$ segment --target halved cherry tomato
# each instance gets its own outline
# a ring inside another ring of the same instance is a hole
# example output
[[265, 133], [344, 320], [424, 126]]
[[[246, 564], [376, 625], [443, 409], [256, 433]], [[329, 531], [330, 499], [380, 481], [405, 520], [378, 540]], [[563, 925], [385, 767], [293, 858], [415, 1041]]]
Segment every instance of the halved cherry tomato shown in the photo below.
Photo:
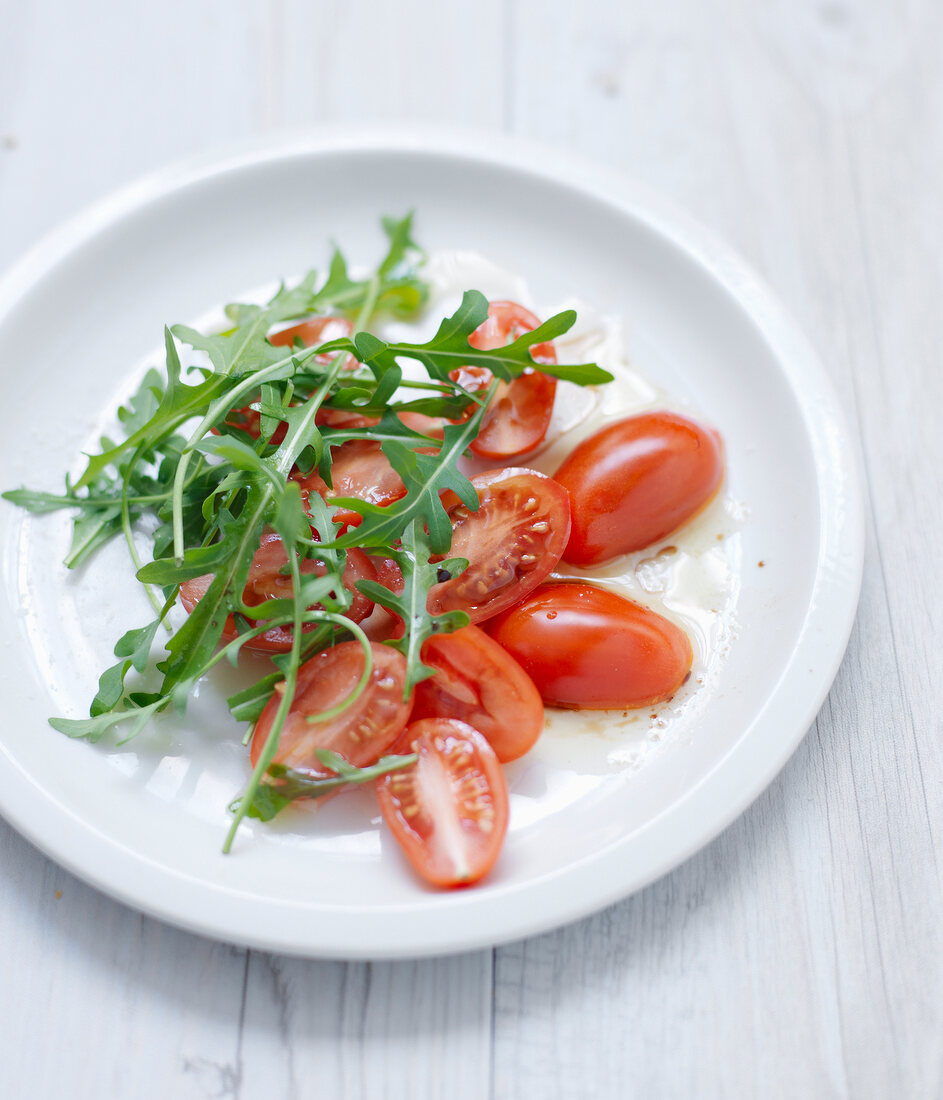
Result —
[[390, 558], [381, 558], [374, 556], [371, 559], [376, 569], [377, 577], [377, 582], [387, 588], [392, 592], [399, 594], [404, 590], [404, 580], [401, 568], [397, 562]]
[[[228, 426], [238, 428], [247, 433], [254, 439], [259, 439], [261, 435], [261, 413], [250, 405], [230, 410], [226, 417], [225, 422]], [[283, 422], [277, 425], [269, 441], [276, 446], [284, 440], [287, 433], [287, 425]], [[213, 434], [219, 434], [217, 428], [212, 428]]]
[[374, 426], [380, 422], [378, 417], [367, 416], [350, 409], [341, 409], [323, 405], [316, 414], [315, 423], [320, 426], [327, 426], [342, 429], [355, 430]]
[[377, 791], [382, 816], [417, 873], [431, 884], [445, 887], [467, 885], [479, 880], [491, 870], [500, 852], [507, 826], [509, 801], [500, 763], [485, 738], [470, 725], [457, 720], [436, 718], [410, 723], [401, 741], [419, 756], [416, 764], [378, 780]]
[[[533, 450], [545, 437], [552, 415], [557, 379], [529, 367], [522, 375], [509, 383], [501, 382], [483, 418], [479, 434], [470, 447], [472, 452], [484, 458], [501, 459], [523, 454]], [[536, 328], [540, 322], [533, 313], [516, 303], [507, 301], [490, 302], [488, 319], [468, 338], [471, 346], [484, 350], [506, 346], [519, 336]], [[531, 348], [531, 355], [536, 363], [557, 363], [553, 343], [544, 343]], [[466, 374], [467, 382], [482, 388], [482, 378]], [[472, 386], [456, 376], [460, 372], [452, 372], [453, 379], [472, 390]], [[467, 372], [471, 368], [459, 368]]]
[[471, 479], [481, 501], [478, 510], [472, 513], [457, 500], [448, 508], [454, 531], [449, 556], [470, 560], [464, 573], [431, 587], [427, 607], [435, 614], [457, 609], [466, 611], [473, 622], [485, 621], [524, 597], [541, 583], [557, 564], [569, 537], [569, 503], [566, 491], [552, 479], [533, 470], [513, 467], [486, 472]]
[[[272, 334], [268, 338], [271, 345], [291, 347], [298, 341], [306, 347], [311, 347], [351, 335], [353, 331], [353, 324], [345, 318], [334, 316], [324, 316], [310, 319]], [[330, 361], [331, 355], [320, 355], [315, 357], [315, 361], [323, 364]], [[345, 369], [354, 369], [359, 365], [353, 357], [348, 357], [351, 362], [345, 363]]]
[[[505, 459], [530, 452], [544, 439], [552, 416], [557, 379], [529, 367], [523, 374], [509, 383], [500, 382], [491, 403], [483, 417], [479, 434], [469, 447], [473, 454], [489, 459]], [[523, 333], [533, 330], [539, 323], [538, 317], [514, 302], [496, 301], [489, 304], [489, 318], [468, 338], [471, 346], [484, 350], [506, 346]], [[486, 391], [493, 379], [493, 373], [485, 367], [466, 364], [449, 372], [449, 378], [471, 393]], [[413, 412], [404, 412], [399, 416], [410, 428], [437, 439], [442, 438], [444, 426], [450, 421]], [[533, 346], [530, 353], [536, 363], [556, 363], [556, 354], [552, 342]], [[451, 423], [462, 423], [470, 419], [476, 406], [470, 406], [463, 417]]]
[[[274, 531], [265, 531], [262, 536], [259, 549], [253, 556], [243, 594], [243, 602], [248, 606], [256, 606], [270, 599], [292, 597], [292, 578], [283, 572], [288, 560], [282, 541]], [[376, 580], [376, 570], [367, 555], [355, 548], [347, 551], [343, 585], [354, 596], [347, 616], [358, 623], [371, 613], [374, 604], [355, 587], [358, 580]], [[243, 648], [263, 652], [287, 652], [292, 646], [292, 627], [285, 625], [278, 625], [246, 643]], [[211, 574], [182, 582], [180, 589], [181, 602], [189, 613], [205, 593], [213, 579]], [[302, 575], [324, 575], [326, 570], [322, 562], [306, 558], [300, 565]], [[231, 641], [238, 636], [232, 615], [226, 621], [222, 635], [223, 641]], [[303, 631], [312, 630], [316, 624], [305, 624]]]
[[[348, 641], [323, 651], [304, 664], [299, 671], [293, 702], [282, 730], [274, 761], [295, 770], [317, 775], [333, 774], [315, 757], [315, 749], [325, 749], [339, 753], [351, 764], [362, 767], [372, 764], [387, 751], [406, 727], [412, 702], [403, 698], [407, 665], [406, 658], [388, 646], [371, 643], [372, 667], [367, 686], [358, 698], [335, 717], [323, 722], [308, 722], [308, 716], [316, 716], [340, 704], [353, 693], [364, 671], [364, 650], [358, 642]], [[280, 703], [277, 691], [265, 708], [256, 725], [251, 748], [252, 766], [257, 763]]]
[[412, 720], [441, 717], [455, 718], [467, 722], [485, 737], [501, 762], [508, 762], [521, 756], [533, 746], [543, 729], [543, 704], [534, 684], [508, 652], [477, 627], [468, 626], [453, 633], [428, 638], [422, 649], [422, 663], [436, 669], [436, 675], [417, 684]]
[[[306, 504], [311, 492], [319, 493], [329, 504], [334, 497], [354, 497], [383, 507], [404, 496], [406, 489], [401, 478], [382, 451], [380, 443], [370, 440], [356, 439], [332, 448], [332, 461], [331, 470], [333, 487], [329, 488], [315, 468], [307, 476], [293, 475], [301, 484], [302, 501]], [[339, 522], [353, 526], [359, 525], [362, 517], [352, 510], [341, 510], [334, 518]], [[436, 448], [417, 448], [417, 453], [426, 454], [436, 453]]]
[[[307, 347], [350, 335], [353, 330], [352, 324], [342, 317], [327, 316], [312, 319], [282, 330], [271, 335], [268, 341], [275, 346], [293, 346], [297, 339]], [[240, 428], [257, 440], [261, 434], [261, 413], [249, 405], [231, 410], [225, 419], [228, 425]], [[350, 414], [343, 424], [335, 426], [361, 427], [378, 420]], [[280, 444], [286, 436], [287, 426], [283, 423], [277, 426], [270, 441], [274, 445]], [[342, 417], [346, 415], [338, 410], [325, 409], [319, 411], [317, 423], [331, 423], [330, 413], [338, 412]], [[323, 365], [331, 360], [329, 355], [315, 356], [315, 361]], [[352, 357], [347, 357], [352, 361], [345, 364], [345, 369], [355, 369], [358, 364]]]
[[444, 434], [444, 426], [449, 422], [442, 418], [430, 416], [414, 411], [407, 410], [398, 413], [398, 418], [408, 427], [415, 431], [435, 439], [442, 439]]
[[579, 565], [595, 565], [618, 555], [643, 548], [668, 535], [700, 511], [716, 493], [723, 475], [723, 448], [719, 435], [688, 418], [671, 412], [651, 412], [610, 423], [578, 445], [564, 461], [554, 476], [570, 493], [573, 525], [564, 560]]
[[670, 698], [686, 679], [692, 663], [692, 646], [683, 631], [669, 620], [610, 591], [584, 584], [569, 583], [546, 585], [488, 625], [490, 635], [511, 654], [532, 679], [546, 704], [574, 709], [619, 709], [646, 706]]
[[[376, 604], [370, 618], [362, 624], [364, 631], [371, 640], [383, 641], [403, 637], [404, 627], [402, 618], [379, 604]], [[397, 594], [401, 594], [404, 589], [404, 579], [400, 567], [393, 559], [371, 556], [370, 560], [375, 567], [377, 574], [376, 579], [379, 584]]]

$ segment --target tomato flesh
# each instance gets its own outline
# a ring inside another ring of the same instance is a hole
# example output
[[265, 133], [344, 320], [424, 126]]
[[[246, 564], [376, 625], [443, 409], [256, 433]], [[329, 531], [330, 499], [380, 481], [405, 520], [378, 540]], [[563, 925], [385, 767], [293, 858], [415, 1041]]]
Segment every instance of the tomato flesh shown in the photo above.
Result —
[[[280, 538], [274, 531], [265, 531], [262, 536], [259, 549], [253, 556], [242, 598], [247, 607], [257, 606], [270, 599], [291, 597], [293, 589], [291, 576], [281, 572], [287, 564], [287, 556]], [[376, 580], [376, 570], [371, 561], [361, 550], [351, 549], [347, 553], [343, 584], [353, 597], [347, 616], [358, 623], [370, 615], [374, 604], [355, 587], [359, 580]], [[260, 652], [286, 652], [291, 649], [293, 633], [290, 625], [277, 625], [244, 644], [244, 648]], [[204, 595], [212, 582], [212, 575], [207, 575], [183, 582], [180, 586], [180, 601], [189, 613]], [[324, 564], [314, 559], [306, 559], [300, 563], [301, 575], [324, 575], [326, 571]], [[231, 614], [224, 625], [222, 641], [233, 641], [239, 634]], [[312, 630], [317, 624], [309, 623], [302, 626], [304, 632]]]
[[[406, 727], [413, 701], [403, 699], [407, 665], [404, 656], [387, 646], [370, 643], [373, 665], [366, 688], [356, 700], [335, 717], [324, 722], [308, 722], [308, 716], [316, 716], [340, 704], [354, 691], [363, 672], [365, 662], [364, 651], [358, 642], [348, 641], [322, 651], [299, 669], [293, 702], [282, 730], [274, 762], [304, 773], [320, 776], [333, 774], [316, 758], [315, 751], [324, 749], [339, 753], [352, 765], [364, 767], [376, 762], [390, 747]], [[256, 766], [281, 701], [277, 691], [266, 706], [256, 725], [251, 748], [251, 762]]]
[[665, 537], [699, 512], [715, 495], [723, 477], [723, 450], [719, 435], [686, 417], [670, 412], [653, 412], [631, 417], [609, 424], [579, 444], [564, 461], [554, 476], [571, 494], [572, 533], [563, 558], [576, 565], [594, 565], [621, 554], [639, 550]]
[[[332, 448], [331, 474], [333, 485], [330, 489], [315, 468], [307, 476], [293, 475], [300, 482], [302, 501], [305, 507], [312, 491], [319, 494], [330, 504], [334, 498], [352, 497], [383, 507], [389, 505], [406, 494], [406, 489], [400, 476], [383, 453], [379, 442], [356, 439]], [[335, 516], [335, 521], [356, 527], [361, 521], [360, 514], [350, 509], [341, 508]], [[427, 454], [436, 453], [436, 448], [418, 448], [417, 453]]]
[[609, 591], [582, 583], [548, 584], [488, 624], [488, 631], [530, 675], [545, 703], [559, 707], [581, 709], [620, 709], [647, 706], [670, 698], [684, 682], [690, 670], [693, 656], [690, 641], [679, 627], [654, 612]]
[[[539, 371], [528, 368], [523, 374], [510, 382], [501, 381], [483, 417], [478, 435], [469, 447], [472, 452], [483, 458], [502, 459], [528, 453], [537, 447], [545, 437], [551, 420], [557, 384], [556, 379]], [[489, 317], [469, 338], [469, 344], [478, 349], [487, 350], [505, 346], [524, 333], [531, 331], [541, 323], [535, 315], [517, 303], [506, 301], [494, 301], [489, 304]], [[487, 386], [483, 368], [466, 367], [452, 372], [453, 379], [473, 391]], [[536, 363], [556, 363], [556, 354], [552, 343], [542, 343], [531, 348], [531, 355]]]
[[382, 816], [416, 872], [433, 885], [445, 887], [468, 885], [479, 880], [491, 870], [500, 852], [507, 827], [508, 815], [507, 789], [499, 761], [485, 738], [469, 724], [452, 719], [430, 718], [409, 724], [402, 741], [419, 756], [416, 764], [378, 779], [377, 792]]
[[552, 479], [533, 470], [513, 467], [483, 473], [471, 479], [481, 501], [477, 511], [471, 512], [458, 501], [448, 508], [454, 531], [449, 556], [470, 560], [464, 573], [431, 587], [427, 607], [435, 614], [457, 609], [467, 611], [473, 623], [484, 621], [517, 602], [541, 583], [559, 562], [569, 536], [569, 502], [566, 491]]
[[[478, 435], [468, 448], [478, 457], [501, 460], [525, 454], [535, 449], [545, 438], [552, 416], [557, 383], [556, 379], [535, 369], [527, 368], [519, 377], [509, 382], [500, 381], [491, 402], [483, 415]], [[483, 351], [506, 346], [519, 336], [536, 328], [540, 322], [534, 314], [515, 302], [496, 301], [489, 303], [489, 317], [469, 338], [469, 345]], [[450, 379], [472, 394], [489, 388], [494, 376], [488, 368], [476, 365], [464, 365], [449, 372]], [[442, 439], [443, 429], [449, 421], [408, 411], [398, 415], [408, 426], [433, 438]], [[535, 363], [557, 363], [553, 343], [545, 342], [530, 348]], [[471, 405], [461, 418], [451, 423], [464, 423], [473, 416], [476, 406]]]
[[468, 626], [453, 633], [428, 638], [422, 649], [422, 663], [436, 669], [436, 675], [417, 684], [412, 720], [441, 717], [459, 719], [471, 725], [485, 737], [501, 762], [508, 762], [521, 756], [533, 746], [543, 729], [543, 704], [534, 683], [507, 651], [476, 626]]
[[[353, 330], [352, 324], [342, 317], [327, 316], [312, 319], [271, 334], [268, 339], [272, 345], [291, 347], [298, 341], [308, 347], [350, 335]], [[261, 413], [250, 404], [230, 411], [226, 416], [226, 425], [242, 429], [255, 439], [261, 437]], [[339, 427], [362, 427], [377, 420], [350, 414]], [[277, 446], [283, 441], [287, 433], [287, 425], [281, 422], [276, 428], [269, 442]], [[319, 410], [316, 423], [330, 423], [330, 414], [337, 410]], [[323, 365], [331, 361], [331, 355], [314, 356], [314, 361]], [[353, 357], [349, 357], [344, 369], [354, 369], [359, 365]], [[327, 414], [322, 420], [322, 413]]]

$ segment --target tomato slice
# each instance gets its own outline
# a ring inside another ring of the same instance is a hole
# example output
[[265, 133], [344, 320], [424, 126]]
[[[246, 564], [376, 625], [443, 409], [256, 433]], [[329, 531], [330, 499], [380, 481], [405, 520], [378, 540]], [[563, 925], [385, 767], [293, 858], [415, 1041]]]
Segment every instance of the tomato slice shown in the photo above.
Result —
[[[291, 347], [297, 342], [309, 347], [351, 335], [353, 331], [353, 324], [345, 318], [334, 316], [326, 316], [313, 318], [271, 334], [268, 339], [272, 345]], [[359, 365], [354, 357], [348, 355], [348, 360], [344, 365], [345, 370], [355, 369]], [[331, 361], [332, 355], [319, 355], [314, 358], [317, 363], [325, 364]]]
[[477, 627], [468, 626], [453, 633], [429, 638], [422, 648], [422, 663], [436, 669], [436, 676], [417, 684], [412, 720], [440, 717], [454, 718], [469, 723], [485, 737], [501, 762], [508, 762], [521, 756], [533, 746], [543, 729], [543, 704], [534, 683], [505, 649]]
[[434, 417], [413, 411], [408, 410], [397, 413], [400, 420], [408, 427], [415, 431], [432, 438], [442, 440], [444, 433], [444, 426], [449, 422], [440, 417]]
[[[333, 774], [316, 757], [315, 750], [329, 750], [338, 753], [354, 766], [363, 767], [376, 762], [391, 746], [406, 727], [412, 702], [403, 698], [407, 667], [406, 659], [391, 647], [371, 643], [372, 667], [367, 686], [358, 698], [335, 717], [324, 722], [309, 722], [307, 716], [315, 716], [339, 705], [353, 693], [363, 673], [365, 663], [364, 650], [358, 642], [348, 641], [323, 651], [304, 664], [299, 671], [293, 702], [282, 730], [274, 762], [298, 771], [320, 776]], [[251, 763], [256, 766], [281, 701], [277, 692], [271, 699], [257, 722], [251, 746]]]
[[488, 624], [489, 634], [513, 656], [532, 679], [546, 704], [575, 709], [619, 709], [647, 706], [671, 697], [686, 679], [692, 664], [692, 645], [682, 630], [669, 620], [610, 591], [580, 583], [546, 585]]
[[[527, 453], [537, 447], [545, 437], [551, 420], [556, 389], [556, 379], [539, 371], [529, 369], [509, 383], [502, 381], [484, 415], [479, 433], [469, 449], [478, 456], [490, 459], [502, 459]], [[485, 350], [506, 346], [519, 336], [536, 328], [540, 322], [534, 314], [517, 303], [506, 301], [490, 302], [488, 319], [468, 338], [473, 347]], [[482, 368], [460, 368], [451, 375], [469, 390], [480, 389], [488, 384], [481, 375]], [[556, 352], [551, 342], [532, 347], [531, 354], [536, 363], [556, 363]]]
[[[528, 368], [522, 375], [508, 383], [500, 382], [491, 403], [483, 416], [478, 436], [470, 445], [471, 452], [483, 458], [502, 460], [530, 452], [543, 441], [551, 420], [557, 383], [556, 379], [539, 371]], [[489, 318], [468, 338], [471, 346], [484, 350], [506, 346], [524, 332], [532, 331], [540, 322], [535, 315], [516, 303], [503, 301], [489, 303]], [[493, 373], [485, 367], [464, 365], [449, 372], [449, 378], [473, 394], [488, 389], [493, 379]], [[410, 427], [434, 438], [441, 438], [446, 420], [408, 411], [400, 414], [400, 418]], [[531, 354], [536, 363], [557, 363], [553, 343], [548, 342], [533, 346]], [[462, 423], [470, 419], [474, 411], [472, 405], [463, 417], [451, 423]]]
[[[302, 499], [305, 506], [311, 493], [316, 492], [329, 503], [336, 497], [354, 497], [384, 507], [406, 495], [406, 489], [401, 478], [382, 451], [380, 443], [370, 440], [356, 439], [332, 448], [332, 463], [331, 467], [333, 487], [329, 488], [315, 468], [307, 476], [291, 475], [300, 482]], [[352, 526], [358, 526], [362, 519], [356, 511], [343, 509], [335, 517], [336, 521]], [[436, 447], [417, 448], [417, 454], [436, 454]]]
[[578, 565], [594, 565], [624, 553], [639, 550], [665, 537], [704, 508], [717, 491], [723, 476], [723, 446], [717, 433], [680, 414], [660, 411], [638, 415], [610, 423], [579, 444], [563, 462], [554, 477], [570, 491], [573, 525], [564, 559]]
[[[261, 413], [250, 405], [231, 410], [227, 415], [225, 421], [228, 426], [238, 428], [247, 433], [254, 439], [259, 439], [261, 435]], [[283, 422], [276, 426], [270, 441], [274, 446], [280, 444], [284, 439], [287, 433], [287, 425]], [[213, 434], [219, 434], [217, 428], [212, 428]]]
[[374, 426], [379, 423], [379, 418], [363, 415], [352, 410], [333, 408], [329, 406], [322, 406], [315, 415], [315, 423], [320, 426], [326, 426], [350, 430], [358, 430]]
[[506, 786], [499, 761], [485, 738], [469, 724], [452, 719], [436, 718], [410, 723], [401, 741], [419, 755], [416, 764], [378, 779], [377, 792], [382, 816], [417, 874], [433, 885], [447, 887], [465, 885], [478, 881], [491, 870], [500, 852], [507, 827], [508, 803]]
[[[300, 482], [302, 499], [305, 506], [311, 493], [317, 493], [330, 503], [332, 497], [355, 497], [380, 506], [385, 506], [405, 495], [406, 489], [401, 479], [382, 452], [380, 444], [369, 440], [350, 440], [332, 449], [332, 463], [331, 468], [333, 487], [329, 487], [315, 468], [307, 476], [293, 475]], [[360, 524], [359, 513], [343, 509], [335, 518], [345, 524]]]
[[377, 582], [387, 588], [392, 592], [399, 594], [404, 591], [404, 580], [401, 568], [397, 562], [390, 558], [381, 558], [374, 556], [370, 558], [375, 567], [377, 575]]
[[455, 609], [467, 611], [473, 623], [484, 621], [517, 602], [539, 585], [558, 563], [570, 535], [569, 502], [566, 491], [552, 479], [534, 470], [511, 467], [487, 472], [471, 479], [481, 501], [478, 510], [472, 513], [458, 501], [448, 510], [454, 529], [449, 557], [467, 558], [470, 564], [464, 573], [431, 587], [427, 607], [436, 614]]
[[[353, 330], [352, 324], [344, 318], [332, 316], [311, 319], [271, 334], [268, 341], [273, 345], [291, 347], [298, 340], [307, 347], [350, 335]], [[250, 404], [230, 411], [226, 418], [226, 424], [244, 430], [256, 440], [261, 436], [261, 413]], [[378, 421], [355, 414], [346, 414], [340, 410], [325, 409], [318, 412], [317, 423], [332, 423], [331, 414], [338, 413], [343, 422], [335, 426], [352, 427], [362, 427]], [[283, 423], [277, 426], [270, 441], [274, 445], [280, 444], [286, 436], [288, 426]], [[320, 355], [315, 357], [315, 361], [323, 365], [331, 361], [331, 355]], [[359, 365], [353, 357], [349, 357], [344, 369], [354, 369]]]
[[[253, 555], [242, 599], [247, 606], [257, 606], [269, 599], [292, 597], [292, 579], [283, 572], [288, 560], [281, 539], [274, 531], [265, 531], [261, 537], [259, 550]], [[371, 613], [374, 604], [355, 587], [357, 582], [365, 579], [376, 580], [376, 570], [371, 561], [361, 550], [350, 549], [347, 554], [342, 584], [354, 596], [347, 616], [359, 623]], [[278, 625], [244, 644], [244, 648], [261, 652], [286, 652], [291, 648], [293, 634], [291, 626]], [[182, 582], [180, 589], [181, 602], [189, 613], [206, 592], [213, 578], [208, 575]], [[299, 565], [302, 575], [324, 575], [326, 571], [324, 564], [314, 559], [306, 559]], [[238, 637], [234, 620], [231, 614], [225, 622], [222, 639], [227, 642]], [[311, 631], [317, 624], [304, 624], [303, 631]], [[308, 610], [318, 609], [319, 604]]]

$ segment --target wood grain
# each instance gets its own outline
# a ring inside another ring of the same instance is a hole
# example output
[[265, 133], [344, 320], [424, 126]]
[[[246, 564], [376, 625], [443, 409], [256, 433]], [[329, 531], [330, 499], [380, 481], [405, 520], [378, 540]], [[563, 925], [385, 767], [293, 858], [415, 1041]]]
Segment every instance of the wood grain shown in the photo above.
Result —
[[939, 651], [943, 620], [937, 562], [943, 531], [943, 371], [943, 216], [938, 195], [943, 171], [943, 10], [929, 2], [885, 0], [677, 0], [661, 5], [490, 0], [469, 13], [454, 5], [167, 0], [159, 5], [1, 1], [5, 64], [0, 69], [0, 263], [6, 263], [61, 217], [143, 171], [234, 138], [327, 122], [412, 121], [485, 125], [551, 141], [627, 171], [686, 206], [743, 251], [788, 305], [821, 353], [859, 434], [868, 495], [868, 558], [859, 617], [843, 667], [810, 735], [767, 793], [712, 845], [643, 893], [574, 926], [494, 951], [415, 964], [304, 963], [220, 946], [143, 918], [76, 881], [0, 824], [0, 936], [5, 958], [0, 1000], [0, 1095], [39, 1097], [455, 1097], [934, 1097], [943, 1094], [943, 931], [939, 861], [943, 815], [943, 703]]

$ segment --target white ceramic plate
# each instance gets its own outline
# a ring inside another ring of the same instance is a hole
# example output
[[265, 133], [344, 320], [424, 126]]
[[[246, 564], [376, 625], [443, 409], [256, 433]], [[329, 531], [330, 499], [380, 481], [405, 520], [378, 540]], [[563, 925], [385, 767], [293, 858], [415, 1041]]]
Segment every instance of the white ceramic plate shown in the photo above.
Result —
[[226, 806], [246, 775], [243, 754], [209, 698], [229, 685], [215, 685], [194, 701], [183, 727], [159, 728], [125, 749], [70, 742], [45, 724], [49, 714], [81, 715], [118, 634], [149, 619], [119, 551], [73, 577], [57, 566], [68, 544], [67, 516], [31, 518], [3, 503], [0, 674], [6, 711], [0, 741], [0, 811], [16, 828], [63, 865], [119, 899], [186, 928], [240, 943], [306, 955], [384, 957], [445, 953], [510, 940], [576, 919], [642, 887], [708, 842], [765, 788], [801, 740], [825, 696], [847, 643], [860, 583], [863, 538], [857, 474], [844, 418], [822, 368], [780, 308], [728, 250], [677, 212], [598, 169], [573, 165], [565, 156], [492, 139], [385, 134], [325, 138], [261, 149], [151, 177], [84, 214], [31, 252], [0, 284], [0, 369], [6, 403], [3, 484], [55, 488], [159, 340], [164, 322], [188, 321], [266, 281], [301, 272], [324, 256], [328, 237], [364, 261], [378, 252], [378, 215], [416, 208], [419, 236], [429, 248], [474, 248], [527, 277], [538, 299], [550, 302], [575, 293], [625, 320], [637, 366], [721, 428], [728, 446], [731, 493], [750, 507], [739, 538], [738, 632], [693, 728], [680, 728], [643, 768], [595, 776], [553, 767], [518, 783], [519, 817], [496, 872], [477, 889], [443, 894], [419, 886], [356, 796], [313, 826], [248, 827], [230, 857], [219, 854]]

